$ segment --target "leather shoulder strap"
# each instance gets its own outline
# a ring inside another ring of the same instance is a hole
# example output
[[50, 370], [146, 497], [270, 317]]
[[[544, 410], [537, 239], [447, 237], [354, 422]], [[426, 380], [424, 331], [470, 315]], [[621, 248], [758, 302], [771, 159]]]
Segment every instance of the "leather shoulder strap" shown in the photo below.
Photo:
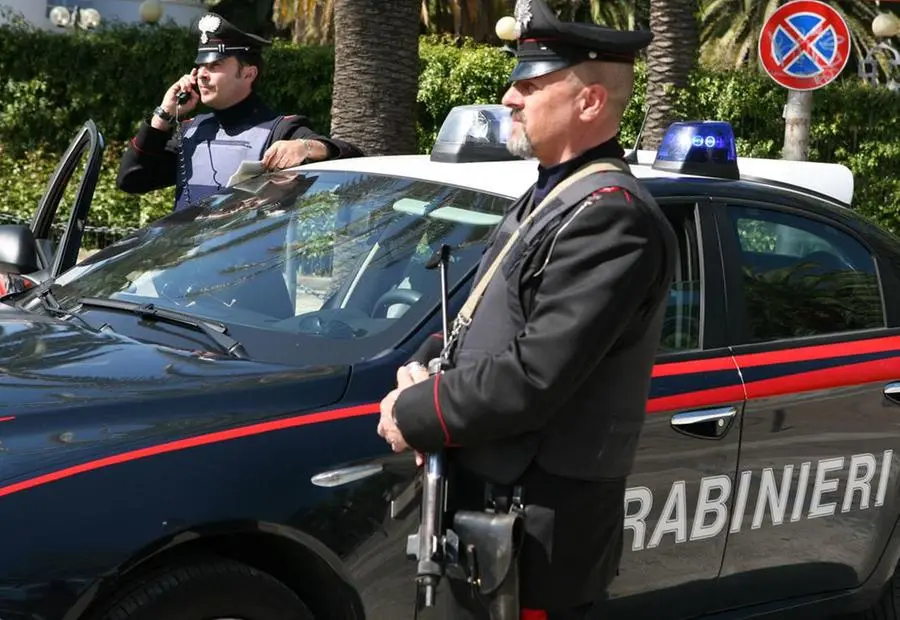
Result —
[[564, 204], [561, 199], [565, 198], [566, 202], [577, 202], [605, 184], [598, 172], [612, 172], [630, 174], [629, 166], [620, 159], [604, 159], [594, 161], [580, 168], [557, 184], [520, 224], [507, 240], [503, 247], [472, 291], [455, 320], [454, 331], [458, 332], [460, 328], [470, 323], [475, 310], [487, 287], [499, 268], [503, 260], [525, 229], [550, 205], [558, 206]]

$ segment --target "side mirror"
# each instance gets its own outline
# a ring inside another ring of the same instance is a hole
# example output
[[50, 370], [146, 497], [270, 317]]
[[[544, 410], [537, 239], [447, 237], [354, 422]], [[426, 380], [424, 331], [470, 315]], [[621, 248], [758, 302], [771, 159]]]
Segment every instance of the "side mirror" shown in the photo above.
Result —
[[39, 270], [37, 248], [37, 243], [31, 230], [28, 226], [20, 225], [0, 225], [0, 272], [22, 275], [33, 273]]

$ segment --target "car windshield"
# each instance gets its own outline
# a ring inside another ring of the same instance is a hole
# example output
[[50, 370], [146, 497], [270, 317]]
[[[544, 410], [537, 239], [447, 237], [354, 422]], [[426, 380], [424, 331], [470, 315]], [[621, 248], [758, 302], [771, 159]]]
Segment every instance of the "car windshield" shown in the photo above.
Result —
[[354, 172], [317, 170], [271, 173], [228, 188], [160, 220], [97, 253], [58, 278], [52, 289], [62, 307], [71, 308], [84, 296], [149, 303], [240, 326], [339, 340], [363, 340], [389, 331], [399, 338], [439, 306], [441, 280], [437, 271], [425, 269], [426, 262], [443, 243], [452, 247], [448, 281], [451, 288], [478, 263], [485, 239], [511, 202], [505, 198], [455, 187], [397, 177]]

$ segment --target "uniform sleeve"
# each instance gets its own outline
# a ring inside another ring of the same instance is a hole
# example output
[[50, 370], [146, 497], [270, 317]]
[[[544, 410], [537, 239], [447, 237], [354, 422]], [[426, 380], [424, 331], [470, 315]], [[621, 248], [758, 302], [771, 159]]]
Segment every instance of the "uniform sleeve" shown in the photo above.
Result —
[[134, 194], [140, 194], [174, 185], [177, 177], [177, 150], [171, 131], [167, 132], [155, 128], [145, 121], [137, 134], [128, 144], [120, 162], [116, 185], [120, 190]]
[[311, 127], [311, 122], [307, 117], [300, 115], [286, 117], [273, 132], [272, 143], [278, 140], [301, 139], [319, 140], [328, 147], [328, 159], [342, 159], [365, 156], [360, 149], [348, 142], [335, 138], [326, 137], [314, 131]]
[[451, 370], [405, 389], [396, 401], [395, 414], [402, 435], [413, 448], [426, 453], [447, 445], [462, 446], [540, 429], [613, 346], [654, 287], [664, 266], [663, 238], [653, 214], [627, 192], [606, 193], [595, 203], [577, 208], [543, 244], [553, 244], [526, 325], [504, 351]]
[[430, 335], [422, 344], [418, 349], [406, 362], [409, 363], [414, 361], [426, 366], [430, 360], [439, 356], [443, 349], [443, 337], [442, 333], [436, 333]]

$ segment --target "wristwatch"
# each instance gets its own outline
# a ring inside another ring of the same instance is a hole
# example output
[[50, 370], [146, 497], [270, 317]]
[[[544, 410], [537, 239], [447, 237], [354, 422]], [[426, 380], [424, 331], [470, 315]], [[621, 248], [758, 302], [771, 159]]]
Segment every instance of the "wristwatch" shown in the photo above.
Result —
[[167, 111], [161, 106], [157, 106], [154, 110], [153, 114], [159, 117], [166, 122], [171, 123], [175, 120], [175, 116]]

